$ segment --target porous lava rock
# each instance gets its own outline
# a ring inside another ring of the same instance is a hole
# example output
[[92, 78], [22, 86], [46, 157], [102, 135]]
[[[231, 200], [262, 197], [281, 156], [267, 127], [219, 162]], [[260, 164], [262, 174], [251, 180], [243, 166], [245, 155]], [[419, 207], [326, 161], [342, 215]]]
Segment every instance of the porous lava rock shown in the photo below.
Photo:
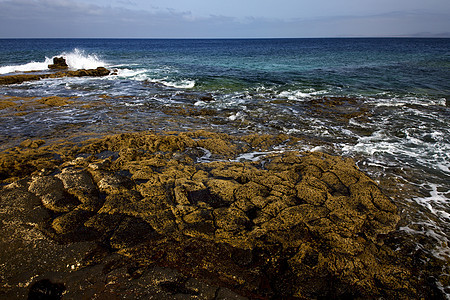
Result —
[[[383, 238], [395, 229], [399, 218], [396, 207], [372, 180], [357, 168], [351, 159], [322, 154], [292, 150], [270, 152], [271, 145], [295, 146], [295, 140], [286, 136], [249, 136], [238, 138], [222, 134], [200, 131], [161, 135], [147, 133], [123, 134], [90, 141], [81, 146], [71, 147], [64, 160], [51, 162], [46, 171], [26, 169], [34, 175], [2, 188], [1, 205], [8, 205], [17, 194], [23, 202], [30, 201], [27, 213], [38, 208], [46, 212], [38, 216], [39, 230], [51, 241], [68, 245], [89, 241], [100, 245], [77, 264], [78, 276], [94, 276], [97, 264], [103, 266], [102, 277], [111, 272], [107, 262], [115, 257], [116, 280], [122, 279], [123, 294], [134, 295], [147, 281], [146, 290], [161, 295], [206, 296], [202, 299], [241, 297], [260, 299], [283, 298], [316, 299], [320, 298], [417, 297], [414, 276], [392, 249], [383, 243]], [[254, 161], [241, 161], [234, 159], [240, 154], [258, 150], [260, 154], [263, 147], [267, 153]], [[173, 271], [175, 279], [153, 280], [153, 272], [160, 272], [163, 267], [165, 276]], [[83, 283], [88, 292], [97, 289], [97, 281], [91, 284]], [[74, 282], [72, 275], [66, 274], [57, 281]], [[33, 148], [33, 155], [38, 155], [36, 151], [52, 151], [57, 148]], [[133, 279], [124, 280], [124, 265]], [[75, 293], [67, 283], [65, 293]]]

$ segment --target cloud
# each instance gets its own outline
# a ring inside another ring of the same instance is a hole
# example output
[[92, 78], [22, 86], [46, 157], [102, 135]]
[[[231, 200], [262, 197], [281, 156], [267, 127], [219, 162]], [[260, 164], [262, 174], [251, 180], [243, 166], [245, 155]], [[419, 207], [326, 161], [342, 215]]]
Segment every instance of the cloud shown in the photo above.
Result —
[[278, 19], [253, 17], [243, 18], [237, 18], [219, 15], [211, 15], [204, 17], [197, 17], [189, 11], [179, 11], [172, 9], [159, 9], [154, 7], [152, 11], [138, 10], [120, 7], [102, 6], [66, 0], [0, 0], [0, 37], [105, 37], [127, 37], [131, 38], [148, 37], [294, 37], [364, 36], [382, 36], [413, 35], [419, 32], [430, 32], [430, 36], [442, 32], [444, 28], [450, 28], [450, 16], [444, 13], [438, 14], [417, 11], [407, 12], [399, 11], [375, 15], [357, 16], [339, 16], [303, 19]]
[[386, 36], [413, 36], [420, 32], [429, 32], [436, 35], [442, 32], [442, 28], [450, 28], [450, 15], [443, 13], [435, 13], [424, 11], [394, 11], [383, 13], [370, 15], [353, 15], [329, 17], [310, 21], [323, 31], [324, 28], [331, 28], [335, 36], [371, 36], [375, 37]]

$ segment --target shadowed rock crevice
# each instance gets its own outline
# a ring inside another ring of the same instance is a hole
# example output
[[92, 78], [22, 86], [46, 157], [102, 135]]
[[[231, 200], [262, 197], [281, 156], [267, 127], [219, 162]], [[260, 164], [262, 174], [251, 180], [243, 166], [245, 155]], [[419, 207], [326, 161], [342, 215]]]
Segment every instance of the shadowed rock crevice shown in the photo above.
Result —
[[49, 279], [44, 279], [37, 282], [32, 285], [28, 294], [28, 300], [42, 300], [40, 299], [56, 300], [61, 299], [65, 288], [63, 284], [57, 283], [52, 283]]

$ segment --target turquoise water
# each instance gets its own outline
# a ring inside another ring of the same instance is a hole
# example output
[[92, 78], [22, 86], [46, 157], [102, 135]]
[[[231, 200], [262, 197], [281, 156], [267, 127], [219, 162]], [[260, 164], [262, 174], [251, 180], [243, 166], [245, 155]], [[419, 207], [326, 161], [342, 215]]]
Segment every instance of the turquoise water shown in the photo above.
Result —
[[[72, 69], [104, 67], [116, 70], [117, 74], [101, 78], [60, 78], [0, 87], [0, 95], [27, 97], [59, 96], [76, 97], [74, 101], [96, 104], [89, 108], [75, 106], [35, 111], [18, 116], [6, 109], [0, 111], [0, 133], [1, 149], [14, 145], [27, 138], [39, 137], [49, 139], [80, 133], [104, 134], [125, 131], [148, 130], [156, 131], [205, 129], [234, 134], [263, 133], [296, 135], [302, 139], [299, 149], [325, 152], [353, 157], [361, 168], [379, 182], [400, 208], [403, 217], [399, 231], [415, 243], [413, 251], [424, 251], [427, 256], [446, 261], [450, 258], [450, 121], [450, 39], [302, 39], [200, 40], [54, 39], [0, 40], [0, 75], [35, 70], [46, 70], [53, 56], [64, 56]], [[194, 112], [178, 115], [181, 110]]]
[[448, 39], [305, 39], [253, 40], [120, 40], [71, 39], [40, 40], [1, 40], [0, 66], [25, 64], [31, 61], [42, 62], [45, 57], [51, 57], [65, 52], [69, 53], [76, 49], [81, 49], [87, 54], [94, 54], [109, 65], [124, 65], [133, 70], [145, 69], [149, 79], [157, 79], [158, 75], [177, 81], [189, 79], [195, 81], [197, 89], [208, 90], [223, 89], [224, 84], [231, 91], [257, 88], [261, 86], [282, 90], [311, 88], [336, 94], [371, 95], [388, 92], [429, 97], [447, 97], [449, 93], [450, 43]]

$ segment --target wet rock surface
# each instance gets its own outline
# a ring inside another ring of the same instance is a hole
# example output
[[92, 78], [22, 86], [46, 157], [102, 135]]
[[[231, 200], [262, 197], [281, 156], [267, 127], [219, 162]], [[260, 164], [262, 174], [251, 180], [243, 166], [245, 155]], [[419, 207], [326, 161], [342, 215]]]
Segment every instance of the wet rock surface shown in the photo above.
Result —
[[[1, 218], [0, 261], [1, 286], [0, 297], [21, 298], [29, 293], [42, 292], [61, 294], [63, 298], [100, 297], [179, 299], [366, 298], [370, 297], [401, 298], [415, 298], [436, 296], [432, 286], [417, 276], [408, 258], [400, 256], [385, 240], [394, 231], [400, 219], [397, 208], [372, 180], [359, 170], [351, 159], [295, 150], [296, 140], [286, 135], [233, 137], [222, 134], [199, 131], [182, 133], [176, 132], [159, 135], [148, 133], [121, 134], [76, 145], [65, 144], [12, 149], [1, 154], [0, 173], [3, 184], [0, 195]], [[266, 152], [257, 160], [235, 159], [253, 151]], [[271, 151], [273, 147], [284, 144], [287, 151]]]
[[48, 73], [36, 72], [38, 74], [28, 74], [6, 75], [0, 76], [0, 84], [19, 84], [28, 81], [32, 81], [49, 78], [75, 77], [83, 77], [88, 76], [95, 77], [106, 76], [110, 74], [109, 70], [103, 67], [99, 67], [95, 69], [84, 69], [68, 71], [64, 70], [65, 68], [58, 66], [51, 69], [60, 70], [57, 72], [52, 72]]

